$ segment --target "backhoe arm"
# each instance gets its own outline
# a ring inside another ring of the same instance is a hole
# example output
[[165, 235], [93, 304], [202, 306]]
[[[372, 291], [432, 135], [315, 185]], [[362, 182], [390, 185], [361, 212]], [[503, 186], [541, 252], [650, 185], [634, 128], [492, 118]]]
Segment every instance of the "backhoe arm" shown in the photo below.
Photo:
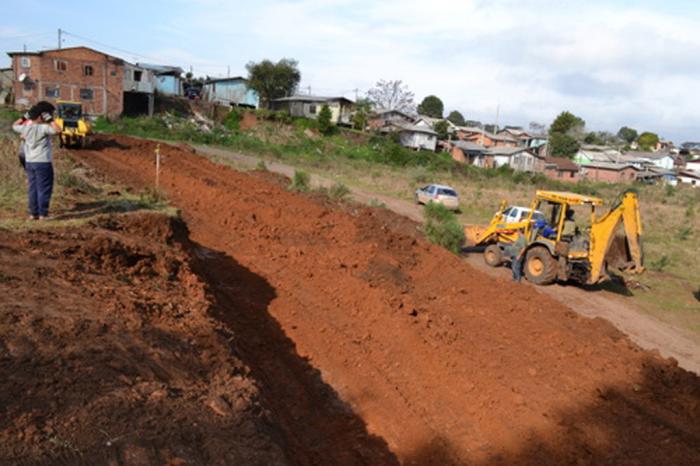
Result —
[[643, 264], [643, 255], [641, 241], [642, 229], [638, 199], [636, 193], [631, 190], [623, 193], [618, 203], [606, 214], [591, 225], [591, 236], [589, 258], [591, 269], [589, 283], [596, 283], [600, 280], [603, 273], [607, 256], [619, 222], [622, 221], [625, 234], [625, 241], [631, 257], [632, 266], [629, 270], [635, 273], [640, 273], [644, 271]]

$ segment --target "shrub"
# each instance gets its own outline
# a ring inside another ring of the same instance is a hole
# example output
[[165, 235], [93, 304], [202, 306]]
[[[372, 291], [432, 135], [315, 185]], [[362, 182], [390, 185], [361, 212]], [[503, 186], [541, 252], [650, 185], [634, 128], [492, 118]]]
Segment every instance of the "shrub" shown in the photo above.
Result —
[[333, 132], [334, 128], [332, 121], [332, 113], [328, 105], [323, 104], [317, 118], [319, 132], [324, 135], [329, 135]]
[[295, 172], [292, 181], [289, 186], [289, 189], [293, 191], [304, 192], [308, 191], [310, 186], [310, 178], [309, 174], [303, 171], [299, 170], [295, 170]]
[[464, 231], [455, 214], [444, 206], [436, 203], [428, 203], [425, 207], [425, 217], [426, 219], [424, 229], [427, 238], [432, 242], [441, 246], [454, 253], [459, 253], [465, 240]]
[[263, 171], [267, 171], [268, 169], [266, 164], [264, 160], [259, 160], [257, 164], [256, 165], [256, 170]]
[[336, 183], [329, 189], [328, 194], [331, 199], [336, 200], [342, 200], [346, 198], [350, 193], [350, 189], [342, 183]]
[[240, 127], [241, 115], [237, 109], [232, 108], [230, 112], [225, 116], [223, 123], [224, 127], [232, 131], [239, 131]]

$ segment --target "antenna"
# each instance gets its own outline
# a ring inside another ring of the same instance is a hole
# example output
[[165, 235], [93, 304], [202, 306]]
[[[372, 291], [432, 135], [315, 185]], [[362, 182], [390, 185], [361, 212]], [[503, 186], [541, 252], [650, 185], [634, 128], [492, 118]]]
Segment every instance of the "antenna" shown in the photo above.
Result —
[[62, 34], [63, 32], [60, 27], [58, 30], [58, 49], [61, 49], [62, 45]]

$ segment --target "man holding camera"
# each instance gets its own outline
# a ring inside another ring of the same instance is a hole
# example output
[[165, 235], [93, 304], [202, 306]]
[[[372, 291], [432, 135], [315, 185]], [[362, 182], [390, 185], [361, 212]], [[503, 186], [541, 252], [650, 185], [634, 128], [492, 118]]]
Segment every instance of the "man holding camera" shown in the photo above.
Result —
[[28, 180], [28, 200], [30, 219], [35, 220], [43, 220], [48, 218], [48, 213], [53, 187], [53, 176], [51, 136], [60, 133], [61, 128], [53, 119], [54, 106], [48, 102], [42, 101], [35, 105], [21, 118], [12, 124], [12, 129], [22, 137], [25, 159], [25, 170]]

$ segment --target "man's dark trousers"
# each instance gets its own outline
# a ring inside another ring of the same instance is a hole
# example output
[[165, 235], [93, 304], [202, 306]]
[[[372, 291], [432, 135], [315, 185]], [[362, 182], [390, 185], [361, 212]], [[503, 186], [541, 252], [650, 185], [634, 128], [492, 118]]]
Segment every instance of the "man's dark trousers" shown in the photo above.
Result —
[[519, 282], [521, 281], [523, 264], [523, 258], [521, 257], [515, 256], [511, 258], [511, 265], [512, 271], [513, 281]]
[[26, 162], [25, 168], [28, 179], [28, 194], [29, 214], [35, 217], [47, 217], [52, 193], [54, 177], [52, 163], [48, 162], [43, 163], [33, 162]]

